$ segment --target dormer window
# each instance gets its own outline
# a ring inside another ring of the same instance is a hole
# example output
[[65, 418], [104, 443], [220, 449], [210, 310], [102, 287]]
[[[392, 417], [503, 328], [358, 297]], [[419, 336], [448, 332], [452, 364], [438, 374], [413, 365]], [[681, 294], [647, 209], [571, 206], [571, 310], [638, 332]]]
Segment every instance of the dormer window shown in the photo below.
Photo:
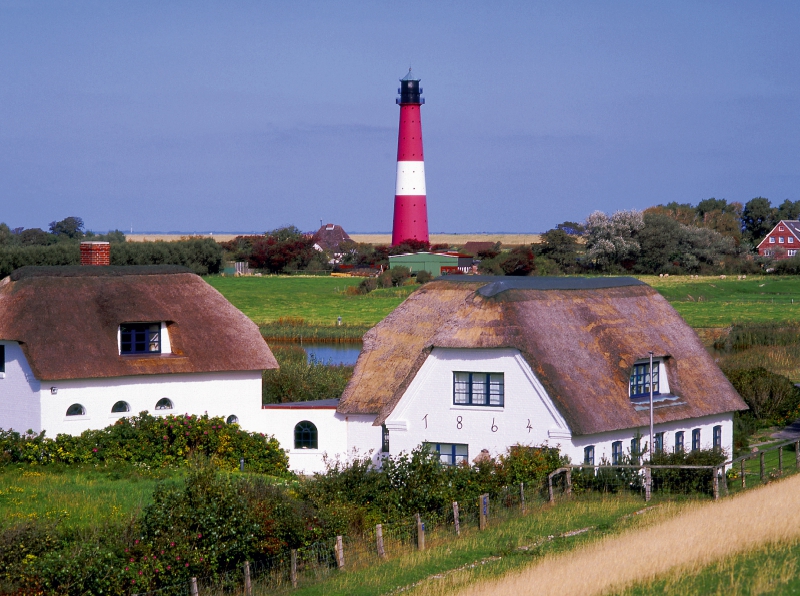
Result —
[[660, 395], [660, 369], [661, 361], [653, 359], [653, 373], [651, 378], [649, 361], [635, 364], [632, 370], [630, 377], [629, 391], [630, 397], [642, 397], [650, 395], [652, 380], [652, 387], [653, 395]]
[[161, 323], [157, 322], [153, 323], [127, 323], [120, 325], [120, 354], [157, 354], [161, 353]]

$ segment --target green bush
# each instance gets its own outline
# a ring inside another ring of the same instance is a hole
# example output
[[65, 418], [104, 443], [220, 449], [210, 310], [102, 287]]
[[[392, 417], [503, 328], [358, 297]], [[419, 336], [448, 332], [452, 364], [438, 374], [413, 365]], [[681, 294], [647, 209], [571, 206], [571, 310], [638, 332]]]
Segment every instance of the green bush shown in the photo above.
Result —
[[416, 273], [416, 283], [423, 284], [428, 282], [433, 279], [433, 275], [426, 270], [423, 270]]
[[371, 277], [365, 277], [360, 283], [358, 287], [360, 294], [366, 294], [375, 290], [378, 286], [378, 282], [377, 278]]
[[749, 414], [753, 416], [762, 426], [779, 425], [785, 425], [800, 416], [800, 388], [796, 387], [789, 378], [771, 372], [761, 367], [750, 369], [741, 369], [725, 371], [726, 376], [745, 401], [750, 408]]
[[305, 352], [299, 345], [289, 347], [274, 347], [273, 352], [281, 368], [264, 371], [262, 381], [262, 400], [264, 404], [306, 401], [340, 398], [353, 372], [353, 366], [333, 365], [320, 362], [313, 358], [309, 361]]
[[240, 457], [245, 459], [249, 470], [277, 476], [288, 476], [288, 458], [275, 439], [259, 433], [249, 433], [239, 428], [238, 424], [226, 424], [223, 418], [194, 415], [155, 417], [144, 411], [139, 416], [121, 418], [112, 425], [100, 430], [88, 430], [77, 436], [59, 434], [55, 439], [47, 438], [45, 432], [21, 434], [15, 431], [0, 430], [0, 464], [19, 463], [91, 463], [124, 461], [157, 466], [186, 465], [191, 457], [200, 455], [209, 458], [223, 469], [238, 469]]

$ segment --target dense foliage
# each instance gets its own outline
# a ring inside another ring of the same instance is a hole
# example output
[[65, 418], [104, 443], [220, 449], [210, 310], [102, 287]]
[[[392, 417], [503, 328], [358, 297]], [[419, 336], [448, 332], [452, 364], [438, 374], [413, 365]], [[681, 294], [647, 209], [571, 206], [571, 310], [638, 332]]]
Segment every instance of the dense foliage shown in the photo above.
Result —
[[264, 404], [340, 398], [353, 372], [353, 366], [334, 365], [307, 358], [306, 352], [300, 346], [273, 346], [272, 350], [281, 368], [274, 370], [267, 370], [263, 372], [262, 397]]
[[295, 548], [343, 534], [356, 534], [376, 523], [402, 519], [419, 512], [429, 519], [450, 510], [452, 500], [458, 500], [465, 513], [481, 493], [502, 494], [503, 487], [521, 482], [540, 485], [548, 473], [564, 463], [556, 448], [514, 446], [496, 460], [486, 458], [471, 465], [441, 466], [437, 455], [422, 447], [395, 458], [387, 457], [377, 469], [368, 455], [345, 465], [334, 461], [327, 472], [286, 485], [265, 477], [222, 473], [208, 464], [193, 467], [181, 485], [167, 480], [156, 489], [151, 503], [138, 514], [120, 523], [99, 523], [88, 531], [72, 531], [52, 522], [32, 520], [0, 530], [0, 588], [1, 592], [64, 594], [123, 594], [153, 590], [187, 581], [191, 577], [213, 578], [240, 567], [245, 559], [256, 563], [286, 547]]
[[288, 458], [274, 438], [241, 430], [237, 424], [227, 424], [219, 417], [189, 415], [156, 417], [144, 412], [137, 416], [121, 418], [114, 424], [101, 430], [88, 430], [77, 436], [59, 434], [53, 439], [45, 436], [45, 432], [38, 433], [0, 430], [0, 464], [5, 465], [17, 463], [42, 464], [59, 463], [97, 463], [123, 461], [158, 466], [186, 465], [192, 457], [200, 455], [208, 458], [221, 468], [231, 470], [239, 468], [239, 458], [245, 458], [249, 470], [278, 476], [287, 474]]
[[151, 242], [128, 242], [111, 245], [111, 265], [158, 265], [162, 264], [181, 265], [187, 267], [199, 275], [203, 275], [219, 273], [222, 269], [223, 259], [223, 250], [217, 242], [210, 238], [193, 237], [170, 242], [161, 241]]

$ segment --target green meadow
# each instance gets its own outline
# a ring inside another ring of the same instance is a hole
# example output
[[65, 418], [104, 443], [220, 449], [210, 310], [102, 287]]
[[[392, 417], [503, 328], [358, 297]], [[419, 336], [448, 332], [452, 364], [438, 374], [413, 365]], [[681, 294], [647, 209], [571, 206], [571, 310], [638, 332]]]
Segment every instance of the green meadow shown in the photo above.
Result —
[[154, 488], [160, 480], [180, 476], [183, 472], [165, 469], [151, 470], [126, 464], [110, 467], [80, 466], [6, 466], [0, 474], [0, 528], [29, 520], [51, 520], [72, 527], [88, 527], [101, 520], [112, 521], [127, 518], [150, 502]]
[[746, 280], [729, 275], [725, 280], [718, 277], [707, 277], [692, 279], [688, 276], [661, 278], [654, 276], [640, 276], [641, 280], [650, 285], [663, 295], [690, 325], [695, 328], [726, 327], [734, 323], [796, 321], [800, 320], [800, 277], [790, 276], [747, 276]]
[[258, 325], [275, 322], [282, 318], [299, 318], [310, 324], [336, 326], [340, 316], [344, 325], [373, 326], [384, 318], [419, 286], [413, 285], [396, 288], [380, 289], [364, 295], [347, 293], [347, 288], [354, 288], [359, 285], [361, 278], [315, 277], [290, 276], [240, 277], [208, 276], [205, 280]]
[[[230, 277], [212, 276], [205, 279], [255, 322], [261, 324], [277, 322], [281, 318], [299, 318], [310, 324], [324, 326], [335, 326], [340, 315], [344, 325], [372, 326], [381, 320], [402, 302], [417, 286], [413, 285], [396, 288], [378, 290], [365, 295], [347, 293], [347, 288], [354, 287], [361, 283], [359, 278], [273, 276], [263, 277]], [[685, 276], [663, 278], [642, 275], [640, 279], [658, 290], [694, 328], [726, 327], [736, 322], [800, 321], [800, 277], [782, 276], [749, 276], [742, 281], [731, 275], [725, 279], [706, 277], [695, 279]]]

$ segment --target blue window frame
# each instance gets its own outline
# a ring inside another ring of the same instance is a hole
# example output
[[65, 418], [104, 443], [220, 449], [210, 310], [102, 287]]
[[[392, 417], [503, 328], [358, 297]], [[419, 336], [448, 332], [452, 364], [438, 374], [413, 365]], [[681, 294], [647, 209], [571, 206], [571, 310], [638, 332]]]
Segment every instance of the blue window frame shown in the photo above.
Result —
[[622, 441], [616, 441], [612, 443], [612, 465], [618, 465], [622, 464], [623, 452], [622, 445]]
[[432, 443], [424, 443], [428, 448], [434, 451], [438, 454], [442, 464], [450, 466], [456, 465], [460, 463], [469, 461], [468, 454], [468, 445], [464, 444]]
[[675, 453], [679, 453], [684, 451], [685, 447], [684, 442], [684, 431], [677, 431], [675, 434]]
[[595, 455], [595, 445], [589, 445], [584, 448], [584, 465], [594, 465]]
[[301, 421], [295, 426], [294, 433], [294, 445], [295, 449], [318, 449], [318, 435], [316, 426], [309, 421]]
[[700, 449], [700, 442], [701, 440], [700, 429], [693, 429], [692, 432], [692, 451], [696, 451]]
[[4, 373], [5, 371], [5, 345], [1, 344], [0, 345], [0, 373]]
[[125, 323], [120, 326], [120, 352], [123, 354], [155, 354], [161, 352], [160, 323]]
[[504, 403], [504, 373], [453, 372], [453, 405], [468, 405], [502, 407]]
[[[631, 373], [629, 390], [631, 397], [649, 396], [650, 392], [650, 367], [649, 363], [645, 363], [635, 364]], [[654, 360], [653, 365], [653, 395], [659, 395], [659, 362]]]
[[384, 423], [381, 428], [382, 428], [382, 450], [381, 448], [382, 453], [390, 453], [390, 444], [389, 431]]
[[718, 425], [713, 427], [713, 448], [716, 450], [720, 450], [722, 447], [722, 427]]
[[655, 433], [654, 437], [655, 449], [655, 453], [662, 453], [664, 448], [664, 432], [658, 432], [660, 433]]

